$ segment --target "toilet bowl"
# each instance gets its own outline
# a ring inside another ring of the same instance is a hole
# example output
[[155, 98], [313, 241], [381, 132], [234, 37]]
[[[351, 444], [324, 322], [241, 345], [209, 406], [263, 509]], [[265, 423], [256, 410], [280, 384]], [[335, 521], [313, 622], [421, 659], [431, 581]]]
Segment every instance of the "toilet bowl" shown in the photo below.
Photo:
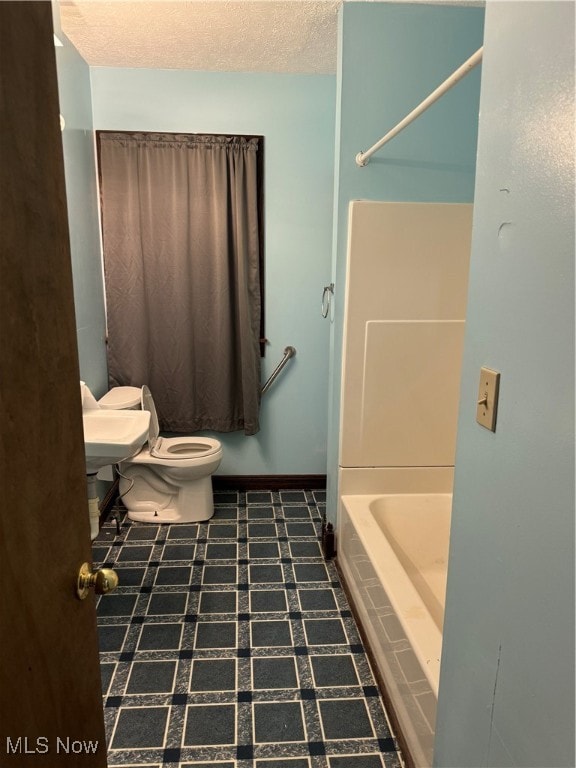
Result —
[[158, 420], [153, 398], [147, 386], [141, 388], [129, 387], [115, 387], [98, 401], [101, 408], [119, 409], [142, 407], [150, 412], [150, 428], [148, 442], [136, 455], [121, 462], [118, 466], [120, 477], [120, 494], [130, 519], [139, 522], [158, 523], [187, 523], [204, 521], [213, 517], [214, 509], [211, 474], [217, 470], [222, 458], [222, 447], [218, 440], [206, 437], [187, 436], [171, 438], [160, 437]]

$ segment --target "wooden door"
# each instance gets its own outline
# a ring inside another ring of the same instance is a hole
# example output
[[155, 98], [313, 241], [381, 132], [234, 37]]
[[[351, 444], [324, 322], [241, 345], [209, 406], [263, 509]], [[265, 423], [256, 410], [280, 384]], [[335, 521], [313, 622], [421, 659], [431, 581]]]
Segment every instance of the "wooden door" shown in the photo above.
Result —
[[91, 559], [75, 324], [51, 9], [50, 2], [0, 2], [0, 468], [0, 766], [54, 767], [107, 766], [98, 657], [94, 595], [81, 602], [74, 593], [80, 564]]

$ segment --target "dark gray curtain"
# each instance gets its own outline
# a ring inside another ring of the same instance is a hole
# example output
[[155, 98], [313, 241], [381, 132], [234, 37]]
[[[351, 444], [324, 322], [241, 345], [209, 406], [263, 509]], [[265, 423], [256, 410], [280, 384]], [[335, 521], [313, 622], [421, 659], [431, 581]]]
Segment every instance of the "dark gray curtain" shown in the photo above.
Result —
[[100, 162], [108, 336], [109, 385], [149, 385], [159, 412], [161, 430], [182, 433], [204, 429], [226, 432], [243, 429], [247, 435], [257, 433], [260, 397], [260, 276], [257, 165], [258, 139], [189, 135], [100, 133]]

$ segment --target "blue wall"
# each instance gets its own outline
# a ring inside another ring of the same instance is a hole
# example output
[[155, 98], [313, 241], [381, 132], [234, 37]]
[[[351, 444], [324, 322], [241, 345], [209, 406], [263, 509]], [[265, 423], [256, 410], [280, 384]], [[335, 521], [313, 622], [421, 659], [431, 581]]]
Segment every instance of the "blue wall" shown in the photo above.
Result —
[[[482, 43], [482, 9], [397, 4], [349, 3], [341, 8], [339, 76], [220, 73], [134, 69], [91, 68], [92, 102], [95, 129], [254, 133], [266, 136], [266, 334], [270, 341], [264, 363], [264, 379], [274, 369], [288, 343], [295, 346], [298, 354], [262, 402], [261, 434], [249, 439], [238, 433], [221, 436], [226, 450], [220, 474], [326, 473], [328, 463], [332, 499], [331, 512], [335, 512], [343, 300], [345, 277], [347, 208], [350, 199], [471, 201], [473, 190], [479, 72], [473, 73], [362, 169], [354, 164], [355, 153], [368, 147], [468, 57]], [[78, 310], [91, 317], [79, 317], [79, 347], [86, 379], [98, 392], [105, 387], [101, 374], [103, 367], [101, 277], [93, 257], [81, 261], [75, 257], [75, 283], [86, 286], [86, 300], [77, 301]], [[94, 184], [88, 179], [88, 202], [72, 192], [70, 206], [77, 233], [85, 232], [91, 253], [93, 238]], [[337, 284], [332, 326], [318, 313], [322, 286], [333, 280]], [[83, 162], [66, 164], [74, 188], [82, 186], [81, 178], [74, 182], [75, 166], [87, 175], [92, 162], [92, 149], [85, 143]], [[85, 66], [79, 82], [68, 90], [83, 103], [90, 99]], [[334, 152], [334, 119], [339, 144]]]
[[355, 2], [344, 4], [340, 11], [338, 91], [339, 95], [336, 135], [335, 223], [332, 277], [336, 291], [331, 338], [330, 407], [328, 443], [329, 492], [327, 514], [334, 521], [336, 516], [339, 425], [340, 380], [346, 264], [348, 204], [353, 199], [436, 202], [471, 202], [473, 198], [479, 98], [480, 70], [475, 70], [360, 169], [355, 162], [356, 154], [369, 148], [416, 106], [483, 44], [483, 10], [477, 8], [441, 7], [434, 5]]
[[[467, 327], [463, 367], [446, 610], [438, 714], [435, 764], [441, 768], [574, 766], [574, 659], [575, 561], [574, 434], [574, 4], [560, 2], [488, 3]], [[491, 433], [474, 422], [480, 366], [487, 366], [502, 372], [496, 433]]]
[[224, 457], [218, 474], [324, 474], [326, 470], [329, 323], [321, 318], [319, 310], [322, 286], [329, 282], [331, 258], [335, 102], [335, 80], [334, 76], [228, 73], [130, 69], [92, 68], [91, 73], [95, 129], [260, 134], [265, 136], [266, 336], [270, 340], [264, 362], [263, 381], [278, 364], [287, 345], [295, 346], [297, 354], [262, 401], [260, 434], [247, 438], [241, 433], [217, 434], [224, 447]]

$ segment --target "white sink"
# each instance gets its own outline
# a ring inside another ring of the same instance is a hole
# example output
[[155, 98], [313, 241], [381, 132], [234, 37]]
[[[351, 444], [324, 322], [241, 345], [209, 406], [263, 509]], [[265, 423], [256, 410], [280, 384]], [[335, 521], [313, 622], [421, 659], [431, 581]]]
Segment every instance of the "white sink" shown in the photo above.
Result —
[[95, 473], [104, 466], [117, 463], [135, 454], [144, 444], [148, 437], [150, 415], [149, 411], [131, 410], [114, 411], [95, 408], [83, 411], [83, 422], [87, 473]]

